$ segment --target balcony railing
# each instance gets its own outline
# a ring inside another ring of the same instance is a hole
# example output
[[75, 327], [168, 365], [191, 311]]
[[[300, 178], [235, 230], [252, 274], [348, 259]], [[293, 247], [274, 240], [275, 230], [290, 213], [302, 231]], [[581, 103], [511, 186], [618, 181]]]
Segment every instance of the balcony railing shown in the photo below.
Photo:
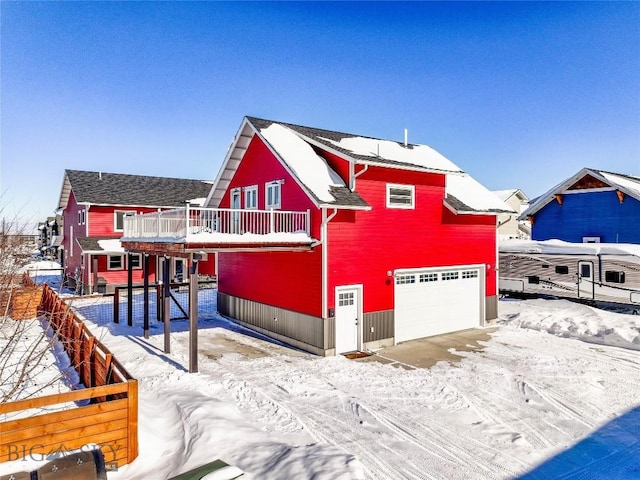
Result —
[[[147, 241], [186, 241], [192, 240], [207, 241], [207, 234], [224, 234], [235, 235], [249, 234], [266, 235], [280, 233], [301, 233], [310, 236], [310, 211], [300, 212], [273, 210], [259, 210], [208, 208], [193, 207], [188, 206], [180, 208], [151, 213], [129, 216], [124, 217], [124, 238], [133, 240], [140, 239]], [[214, 237], [220, 240], [220, 235]]]

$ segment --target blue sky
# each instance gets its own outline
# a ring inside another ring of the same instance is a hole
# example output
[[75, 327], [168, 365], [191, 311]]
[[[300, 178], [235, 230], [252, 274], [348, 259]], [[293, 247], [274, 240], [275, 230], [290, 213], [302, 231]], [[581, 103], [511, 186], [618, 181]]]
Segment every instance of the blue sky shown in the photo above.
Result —
[[586, 166], [640, 176], [640, 2], [508, 2], [502, 3], [368, 2], [251, 2], [1, 2], [1, 145], [0, 186], [2, 215], [38, 220], [54, 213], [66, 168], [213, 180], [244, 115], [402, 141], [407, 127], [410, 142], [431, 145], [492, 190], [519, 188], [533, 198]]

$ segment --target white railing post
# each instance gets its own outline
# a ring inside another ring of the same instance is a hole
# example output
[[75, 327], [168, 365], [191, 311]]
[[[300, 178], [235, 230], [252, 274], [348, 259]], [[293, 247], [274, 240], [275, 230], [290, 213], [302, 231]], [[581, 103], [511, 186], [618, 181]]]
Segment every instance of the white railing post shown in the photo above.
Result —
[[185, 209], [186, 216], [185, 229], [185, 236], [187, 236], [190, 232], [191, 231], [189, 227], [190, 219], [190, 211], [189, 213], [190, 204], [187, 202]]
[[161, 229], [160, 222], [161, 224], [161, 213], [159, 210], [157, 213], [157, 235], [158, 239], [160, 237]]
[[310, 209], [307, 209], [305, 217], [305, 231], [308, 237], [309, 236], [310, 237], [311, 236], [310, 227]]
[[274, 233], [274, 211], [272, 207], [270, 210], [269, 222], [270, 220], [270, 233]]

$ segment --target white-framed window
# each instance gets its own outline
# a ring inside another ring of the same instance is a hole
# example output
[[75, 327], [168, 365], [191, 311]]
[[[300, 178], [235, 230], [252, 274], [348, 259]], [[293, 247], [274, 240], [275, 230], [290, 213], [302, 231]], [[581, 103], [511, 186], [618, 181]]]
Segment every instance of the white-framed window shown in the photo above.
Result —
[[476, 278], [480, 275], [479, 274], [478, 270], [465, 270], [467, 271], [462, 271], [462, 277], [463, 279]]
[[114, 231], [124, 231], [124, 216], [132, 216], [136, 214], [136, 210], [114, 210]]
[[448, 272], [443, 272], [442, 275], [442, 279], [443, 281], [450, 280], [457, 280], [459, 277], [459, 272], [457, 271], [452, 271]]
[[130, 259], [132, 269], [141, 269], [142, 267], [142, 254], [131, 254]]
[[266, 209], [281, 209], [281, 181], [274, 181], [266, 184], [265, 187], [265, 199]]
[[386, 184], [386, 204], [387, 208], [411, 209], [415, 209], [415, 185]]
[[83, 209], [78, 211], [78, 225], [84, 225], [86, 221], [86, 210]]
[[241, 207], [241, 188], [235, 188], [231, 190], [231, 200], [230, 198], [231, 205], [231, 209], [240, 209]]
[[124, 267], [124, 259], [123, 255], [119, 255], [118, 254], [114, 255], [108, 255], [107, 262], [107, 266], [108, 270], [122, 270]]
[[412, 284], [416, 283], [416, 280], [415, 275], [411, 274], [407, 275], [397, 275], [396, 278], [396, 284]]
[[422, 283], [433, 282], [438, 281], [438, 274], [436, 273], [425, 273], [419, 275], [419, 282]]
[[245, 201], [244, 205], [245, 209], [258, 209], [258, 189], [257, 185], [252, 185], [254, 186], [245, 187], [244, 191], [245, 193]]

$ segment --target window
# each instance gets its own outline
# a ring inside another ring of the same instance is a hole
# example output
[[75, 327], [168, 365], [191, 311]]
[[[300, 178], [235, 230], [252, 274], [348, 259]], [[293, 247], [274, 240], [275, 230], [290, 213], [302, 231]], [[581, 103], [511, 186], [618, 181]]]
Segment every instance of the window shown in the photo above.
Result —
[[442, 275], [442, 279], [443, 281], [450, 280], [457, 280], [459, 277], [459, 272], [455, 271], [451, 272], [443, 272]]
[[258, 209], [257, 193], [258, 191], [256, 186], [245, 187], [245, 209]]
[[114, 231], [123, 231], [124, 229], [124, 217], [127, 216], [131, 216], [135, 215], [136, 211], [114, 211]]
[[419, 277], [419, 281], [420, 283], [433, 282], [438, 281], [438, 274], [436, 273], [426, 273], [424, 274], [420, 274]]
[[583, 278], [590, 278], [591, 276], [591, 266], [590, 264], [582, 263], [580, 266], [580, 277]]
[[569, 272], [569, 268], [568, 266], [558, 265], [559, 266], [555, 266], [555, 273], [560, 274], [568, 274]]
[[109, 255], [108, 258], [108, 270], [119, 270], [123, 269], [124, 262], [123, 261], [123, 256], [121, 255]]
[[415, 283], [416, 279], [415, 280], [415, 275], [398, 275], [396, 278], [396, 284], [411, 284]]
[[540, 280], [538, 276], [528, 276], [528, 283], [531, 284], [539, 284], [540, 282]]
[[81, 225], [85, 224], [86, 214], [84, 209], [78, 211], [78, 224]]
[[266, 183], [266, 190], [265, 194], [266, 200], [266, 209], [277, 209], [281, 208], [281, 182], [277, 181]]
[[480, 275], [479, 274], [478, 270], [469, 270], [467, 271], [463, 271], [462, 273], [462, 277], [463, 279], [476, 278]]
[[621, 271], [606, 271], [605, 274], [605, 281], [608, 283], [625, 283], [625, 272]]
[[343, 293], [339, 293], [338, 300], [338, 306], [345, 306], [354, 305], [354, 293], [352, 292], [347, 292]]
[[413, 209], [414, 207], [415, 187], [411, 185], [407, 185], [387, 184], [386, 189], [386, 206], [389, 208], [394, 208]]
[[142, 267], [142, 258], [141, 254], [131, 254], [130, 259], [131, 268], [134, 269], [141, 269]]

